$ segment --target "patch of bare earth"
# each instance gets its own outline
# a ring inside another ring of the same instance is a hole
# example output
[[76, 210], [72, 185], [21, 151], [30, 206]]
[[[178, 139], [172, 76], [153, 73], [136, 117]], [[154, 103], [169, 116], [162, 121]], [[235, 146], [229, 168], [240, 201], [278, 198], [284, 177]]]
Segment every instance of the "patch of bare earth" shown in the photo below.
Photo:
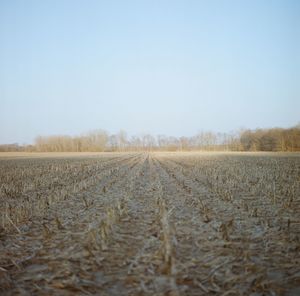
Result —
[[89, 155], [67, 157], [9, 158], [0, 160], [0, 295], [218, 295], [300, 295], [300, 157], [293, 155], [242, 154], [160, 153]]

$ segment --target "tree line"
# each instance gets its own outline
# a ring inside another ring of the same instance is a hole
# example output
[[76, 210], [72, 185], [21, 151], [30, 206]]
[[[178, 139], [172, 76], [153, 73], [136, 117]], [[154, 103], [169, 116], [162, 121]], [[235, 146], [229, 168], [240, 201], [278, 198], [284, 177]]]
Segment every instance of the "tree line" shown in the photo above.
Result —
[[300, 125], [287, 129], [279, 128], [248, 130], [241, 130], [237, 132], [227, 133], [200, 132], [191, 137], [175, 137], [162, 135], [154, 136], [150, 134], [144, 134], [129, 137], [127, 133], [123, 130], [115, 134], [110, 134], [103, 130], [96, 130], [80, 136], [38, 136], [33, 145], [27, 145], [21, 146], [17, 144], [0, 145], [0, 151], [18, 151], [41, 152], [93, 152], [116, 151], [190, 151], [194, 150], [215, 151], [300, 151]]

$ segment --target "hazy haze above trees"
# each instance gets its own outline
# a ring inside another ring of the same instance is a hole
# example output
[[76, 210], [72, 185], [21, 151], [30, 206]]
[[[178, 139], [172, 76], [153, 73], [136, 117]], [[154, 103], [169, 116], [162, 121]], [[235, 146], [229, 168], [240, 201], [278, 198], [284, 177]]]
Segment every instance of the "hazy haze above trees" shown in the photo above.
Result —
[[[193, 1], [178, 0], [124, 1], [34, 0], [16, 1], [2, 0], [0, 4], [0, 144], [13, 143], [33, 143], [36, 135], [70, 135], [74, 140], [87, 131], [100, 127], [116, 135], [121, 127], [130, 135], [172, 135], [177, 138], [155, 137], [155, 141], [172, 143], [169, 145], [177, 148], [180, 135], [192, 138], [199, 130], [225, 132], [246, 127], [250, 129], [276, 127], [288, 128], [299, 121], [300, 99], [300, 1], [290, 0], [217, 1], [213, 0]], [[136, 146], [152, 146], [153, 137], [140, 136], [130, 140]], [[109, 134], [112, 147], [125, 147], [123, 139]], [[72, 149], [78, 145], [96, 146], [87, 144], [92, 136], [87, 136], [81, 143], [73, 143]], [[188, 141], [182, 137], [181, 145], [186, 146]], [[98, 144], [105, 139], [92, 139]]]

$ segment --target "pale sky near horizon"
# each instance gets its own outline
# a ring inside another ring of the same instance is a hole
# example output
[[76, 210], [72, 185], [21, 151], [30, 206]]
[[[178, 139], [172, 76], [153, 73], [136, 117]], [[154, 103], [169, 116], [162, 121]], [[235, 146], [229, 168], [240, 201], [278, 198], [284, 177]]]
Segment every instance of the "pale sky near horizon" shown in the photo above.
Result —
[[142, 133], [191, 136], [201, 130], [226, 132], [242, 128], [290, 127], [300, 122], [300, 1], [213, 1], [170, 0], [110, 1], [84, 1], [66, 0], [20, 1], [0, 0], [0, 143], [31, 143], [36, 136], [59, 134], [77, 135], [95, 129], [104, 129], [113, 134], [124, 128], [130, 135]]

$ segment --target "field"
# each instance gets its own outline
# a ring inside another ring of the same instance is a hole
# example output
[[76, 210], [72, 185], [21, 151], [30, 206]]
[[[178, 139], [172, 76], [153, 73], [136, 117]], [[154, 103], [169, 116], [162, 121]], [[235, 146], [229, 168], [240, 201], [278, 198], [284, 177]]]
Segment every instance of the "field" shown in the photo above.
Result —
[[300, 154], [242, 153], [107, 153], [97, 154], [0, 154], [0, 295], [8, 295], [215, 295], [300, 295]]

